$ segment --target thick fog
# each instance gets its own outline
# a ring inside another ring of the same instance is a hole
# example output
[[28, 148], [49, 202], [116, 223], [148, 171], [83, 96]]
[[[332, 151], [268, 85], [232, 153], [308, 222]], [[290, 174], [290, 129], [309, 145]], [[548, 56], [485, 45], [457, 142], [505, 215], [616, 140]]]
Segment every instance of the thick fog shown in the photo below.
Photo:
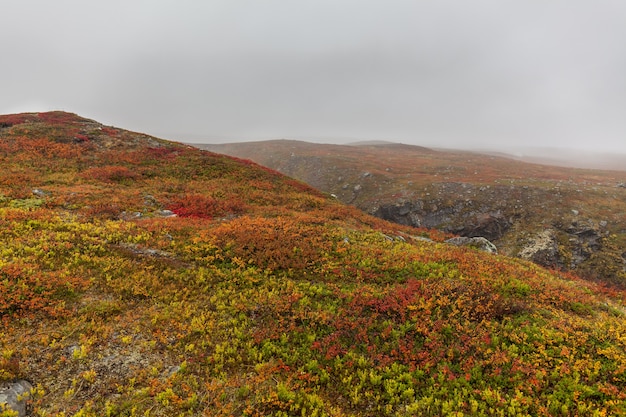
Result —
[[280, 138], [290, 138], [339, 143], [368, 140], [384, 140], [443, 147], [505, 148], [519, 145], [626, 152], [626, 3], [622, 0], [517, 1], [497, 0], [307, 0], [105, 1], [63, 0], [57, 1], [3, 0], [2, 7], [0, 76], [3, 82], [0, 98], [0, 113], [53, 110], [65, 110], [109, 124], [176, 140], [203, 143]]

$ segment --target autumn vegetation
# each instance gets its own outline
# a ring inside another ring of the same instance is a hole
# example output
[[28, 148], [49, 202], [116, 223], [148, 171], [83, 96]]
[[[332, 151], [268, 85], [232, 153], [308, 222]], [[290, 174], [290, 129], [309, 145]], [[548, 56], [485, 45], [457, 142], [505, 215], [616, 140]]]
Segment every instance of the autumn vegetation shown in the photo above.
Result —
[[493, 242], [501, 254], [524, 257], [525, 249], [547, 232], [556, 248], [548, 258], [539, 256], [534, 260], [545, 266], [573, 272], [585, 278], [626, 286], [626, 166], [607, 163], [606, 166], [621, 167], [621, 170], [572, 168], [525, 162], [510, 155], [431, 148], [386, 142], [337, 145], [288, 140], [205, 145], [198, 146], [220, 153], [247, 158], [303, 181], [316, 188], [335, 195], [339, 200], [372, 214], [404, 224], [425, 225], [465, 236], [482, 236]]
[[[32, 416], [538, 416], [626, 416], [626, 313], [624, 288], [581, 279], [571, 273], [546, 270], [530, 262], [448, 245], [442, 232], [397, 225], [367, 215], [306, 185], [245, 160], [232, 158], [112, 127], [63, 112], [0, 116], [0, 381], [27, 379], [34, 387], [28, 401]], [[0, 416], [14, 415], [5, 409]]]

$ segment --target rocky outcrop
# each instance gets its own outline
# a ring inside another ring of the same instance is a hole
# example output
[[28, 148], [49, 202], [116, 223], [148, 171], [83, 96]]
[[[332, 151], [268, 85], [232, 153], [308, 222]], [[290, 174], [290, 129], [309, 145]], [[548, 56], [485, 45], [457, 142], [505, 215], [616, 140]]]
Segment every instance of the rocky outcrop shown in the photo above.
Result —
[[453, 237], [455, 238], [448, 239], [444, 242], [457, 246], [466, 246], [470, 247], [486, 252], [496, 254], [497, 252], [497, 247], [491, 242], [483, 237], [471, 237], [473, 238], [465, 237]]
[[559, 251], [559, 247], [555, 231], [551, 229], [540, 232], [530, 240], [517, 254], [520, 258], [529, 260], [545, 267], [558, 268], [562, 268], [564, 265], [564, 260]]
[[9, 383], [0, 383], [0, 414], [4, 411], [10, 410], [17, 413], [17, 417], [22, 417], [27, 415], [27, 405], [26, 403], [30, 395], [30, 393], [33, 387], [28, 381], [22, 380]]
[[499, 239], [506, 233], [515, 221], [519, 206], [514, 204], [521, 198], [521, 192], [529, 193], [528, 189], [504, 186], [484, 186], [480, 187], [463, 183], [439, 183], [432, 186], [417, 198], [387, 203], [381, 203], [374, 207], [370, 207], [367, 211], [376, 216], [394, 222], [418, 227], [435, 228], [462, 236], [471, 237], [480, 236], [492, 241]]
[[601, 226], [596, 226], [590, 221], [574, 221], [562, 229], [567, 235], [571, 256], [569, 268], [574, 268], [587, 260], [595, 253], [602, 249], [602, 237], [607, 234], [601, 230]]
[[567, 223], [558, 223], [552, 227], [538, 233], [528, 239], [516, 255], [521, 258], [530, 260], [542, 266], [559, 269], [576, 269], [589, 260], [603, 249], [603, 239], [607, 232], [601, 229], [606, 226], [606, 222], [600, 222], [596, 225], [590, 220], [574, 220]]
[[[605, 220], [584, 216], [591, 211], [588, 207], [571, 205], [583, 195], [583, 190], [567, 191], [557, 187], [551, 190], [523, 185], [501, 185], [483, 186], [461, 183], [436, 183], [411, 196], [381, 201], [364, 209], [375, 216], [397, 223], [419, 227], [436, 228], [468, 239], [480, 237], [497, 246], [500, 253], [526, 259], [548, 268], [575, 271], [586, 277], [602, 276], [616, 282], [622, 282], [626, 267], [621, 256], [615, 257], [616, 249], [607, 246], [607, 239], [610, 235], [615, 218]], [[462, 238], [463, 244], [470, 242]]]

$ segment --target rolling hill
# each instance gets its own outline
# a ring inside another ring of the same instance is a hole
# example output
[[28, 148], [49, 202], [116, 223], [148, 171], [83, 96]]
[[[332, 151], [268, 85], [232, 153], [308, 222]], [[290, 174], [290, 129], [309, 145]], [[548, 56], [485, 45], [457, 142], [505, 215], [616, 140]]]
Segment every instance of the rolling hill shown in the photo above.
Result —
[[[347, 205], [296, 180], [253, 163], [97, 123], [70, 113], [52, 112], [0, 116], [0, 399], [13, 407], [0, 415], [67, 416], [272, 416], [626, 415], [626, 349], [625, 292], [617, 287], [585, 281], [570, 273], [546, 270], [531, 262], [442, 243], [449, 235], [439, 231], [388, 222]], [[13, 395], [19, 387], [28, 387], [26, 395]]]
[[550, 268], [573, 271], [589, 279], [598, 279], [622, 286], [626, 285], [626, 171], [614, 171], [560, 167], [526, 162], [499, 155], [463, 151], [441, 150], [391, 143], [367, 143], [356, 145], [330, 145], [281, 140], [201, 146], [217, 152], [247, 158], [305, 182], [373, 215], [402, 224], [429, 227], [464, 236], [482, 236], [494, 242], [501, 253], [528, 259]]

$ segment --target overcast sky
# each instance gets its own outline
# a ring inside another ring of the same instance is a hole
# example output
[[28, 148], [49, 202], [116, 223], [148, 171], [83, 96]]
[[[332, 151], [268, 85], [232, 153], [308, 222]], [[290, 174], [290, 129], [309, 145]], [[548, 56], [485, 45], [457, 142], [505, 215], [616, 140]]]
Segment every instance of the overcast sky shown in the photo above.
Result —
[[107, 124], [181, 141], [213, 142], [291, 138], [325, 141], [386, 140], [442, 147], [552, 146], [626, 152], [626, 1], [622, 0], [241, 0], [104, 0], [2, 0], [0, 34], [0, 114], [63, 109]]

